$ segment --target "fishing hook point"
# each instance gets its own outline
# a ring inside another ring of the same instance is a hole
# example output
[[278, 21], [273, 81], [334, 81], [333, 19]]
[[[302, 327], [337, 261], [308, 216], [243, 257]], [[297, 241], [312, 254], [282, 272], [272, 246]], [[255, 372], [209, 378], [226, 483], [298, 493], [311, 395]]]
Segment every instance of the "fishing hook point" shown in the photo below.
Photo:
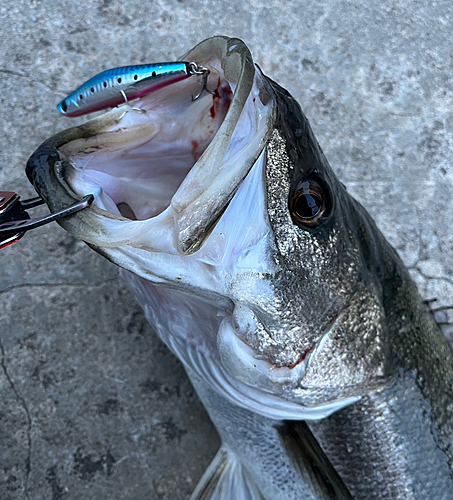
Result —
[[[137, 112], [141, 114], [146, 114], [146, 110], [136, 107], [131, 107], [131, 110]], [[121, 88], [120, 92], [123, 97], [125, 101], [125, 104], [129, 106], [129, 102], [126, 93]], [[120, 120], [124, 117], [127, 112], [126, 110], [121, 116], [119, 119]]]

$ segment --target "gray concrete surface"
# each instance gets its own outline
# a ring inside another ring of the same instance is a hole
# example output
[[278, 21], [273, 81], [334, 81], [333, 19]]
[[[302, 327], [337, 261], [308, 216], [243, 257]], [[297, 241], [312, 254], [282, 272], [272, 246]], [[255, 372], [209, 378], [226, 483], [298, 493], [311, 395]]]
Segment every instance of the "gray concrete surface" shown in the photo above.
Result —
[[[438, 2], [387, 0], [375, 4], [366, 0], [284, 1], [266, 0], [227, 1], [185, 0], [112, 0], [76, 2], [69, 0], [4, 0], [0, 5], [0, 99], [2, 140], [0, 144], [0, 189], [18, 190], [24, 197], [34, 194], [23, 173], [26, 159], [43, 140], [71, 123], [56, 112], [55, 105], [70, 90], [99, 71], [115, 66], [173, 59], [214, 33], [238, 36], [248, 44], [264, 72], [284, 86], [300, 101], [330, 162], [350, 191], [363, 203], [407, 263], [425, 298], [437, 297], [439, 305], [453, 302], [453, 169], [450, 164], [453, 157], [452, 85], [453, 81], [452, 3], [448, 0]], [[116, 269], [56, 226], [34, 231], [17, 244], [1, 251], [0, 280], [0, 496], [1, 500], [182, 499], [188, 495], [218, 447], [218, 437], [185, 376], [180, 364], [155, 337], [132, 297], [118, 279]]]

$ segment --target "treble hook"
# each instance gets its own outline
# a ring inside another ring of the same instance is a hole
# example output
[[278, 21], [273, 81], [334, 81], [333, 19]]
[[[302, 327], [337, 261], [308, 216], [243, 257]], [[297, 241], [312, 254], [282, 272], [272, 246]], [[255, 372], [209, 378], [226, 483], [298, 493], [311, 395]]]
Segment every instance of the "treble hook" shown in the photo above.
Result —
[[[131, 107], [132, 111], [135, 111], [141, 114], [146, 114], [146, 110], [136, 107]], [[121, 88], [120, 92], [122, 95], [125, 101], [125, 105], [129, 105], [129, 102], [126, 93]], [[126, 112], [126, 110], [123, 115], [119, 118], [121, 119], [125, 116]]]
[[207, 68], [202, 66], [198, 66], [195, 62], [191, 62], [188, 66], [190, 75], [202, 75], [202, 87], [200, 92], [194, 97], [192, 95], [192, 102], [196, 101], [200, 97], [205, 89], [210, 95], [216, 95], [216, 93], [208, 89], [207, 84], [208, 78], [210, 74], [210, 70]]

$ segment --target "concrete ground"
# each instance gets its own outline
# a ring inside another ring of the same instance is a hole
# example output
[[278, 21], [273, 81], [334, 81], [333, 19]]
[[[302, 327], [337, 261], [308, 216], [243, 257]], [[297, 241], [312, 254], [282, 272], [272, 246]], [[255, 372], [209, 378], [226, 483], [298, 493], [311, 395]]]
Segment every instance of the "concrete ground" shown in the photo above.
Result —
[[[116, 66], [173, 59], [214, 33], [242, 37], [265, 73], [288, 89], [300, 101], [330, 162], [350, 191], [364, 204], [409, 267], [425, 298], [438, 298], [438, 304], [449, 304], [453, 296], [453, 122], [452, 117], [453, 77], [452, 4], [449, 0], [423, 1], [384, 0], [373, 5], [367, 0], [282, 1], [272, 0], [227, 1], [187, 0], [108, 0], [77, 2], [70, 0], [3, 0], [0, 6], [0, 99], [2, 140], [0, 146], [0, 190], [16, 190], [25, 198], [34, 194], [24, 175], [25, 161], [44, 139], [71, 124], [54, 107], [67, 92], [98, 72]], [[218, 437], [180, 366], [147, 325], [142, 313], [117, 276], [117, 269], [55, 225], [34, 231], [17, 244], [1, 251], [0, 282], [0, 498], [4, 500], [185, 499], [218, 448]]]

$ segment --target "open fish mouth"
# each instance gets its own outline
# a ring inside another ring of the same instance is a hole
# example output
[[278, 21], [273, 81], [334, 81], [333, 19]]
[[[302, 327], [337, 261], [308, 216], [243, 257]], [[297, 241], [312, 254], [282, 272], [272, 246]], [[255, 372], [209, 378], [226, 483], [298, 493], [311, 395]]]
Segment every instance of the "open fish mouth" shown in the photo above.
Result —
[[[286, 360], [263, 355], [248, 341], [247, 332], [257, 323], [265, 323], [267, 314], [252, 306], [260, 296], [273, 298], [272, 277], [280, 272], [278, 261], [270, 255], [275, 251], [274, 234], [269, 221], [266, 193], [266, 146], [273, 132], [277, 114], [274, 86], [253, 63], [250, 52], [241, 40], [223, 37], [214, 37], [201, 43], [182, 58], [209, 68], [208, 92], [193, 100], [200, 90], [200, 81], [191, 78], [149, 94], [133, 104], [147, 113], [140, 113], [125, 105], [114, 109], [80, 126], [63, 131], [41, 145], [28, 162], [27, 175], [52, 211], [59, 210], [92, 192], [96, 199], [90, 207], [58, 222], [69, 232], [130, 273], [127, 278], [149, 318], [167, 344], [182, 360], [188, 370], [207, 380], [221, 393], [235, 403], [273, 418], [320, 418], [358, 399], [355, 395], [324, 401], [305, 400], [304, 392], [298, 386], [315, 348], [314, 342], [291, 351], [274, 340], [273, 351], [285, 354]], [[181, 329], [181, 318], [186, 310], [187, 324]]]
[[[138, 113], [126, 104], [78, 127], [74, 127], [58, 134], [44, 143], [31, 158], [27, 171], [30, 179], [53, 209], [69, 198], [74, 199], [92, 192], [95, 196], [93, 207], [76, 217], [62, 222], [62, 226], [74, 233], [76, 224], [80, 228], [76, 235], [92, 245], [113, 247], [125, 244], [139, 245], [143, 234], [157, 229], [156, 237], [148, 240], [148, 245], [155, 246], [156, 250], [189, 254], [199, 249], [261, 152], [271, 132], [275, 110], [264, 78], [254, 66], [249, 51], [241, 40], [216, 37], [203, 42], [184, 57], [207, 67], [212, 71], [207, 85], [214, 95], [204, 92], [195, 102], [192, 97], [200, 92], [200, 82], [195, 77], [149, 94], [133, 104], [147, 113]], [[51, 149], [56, 164], [51, 175], [54, 192], [47, 192], [42, 166], [46, 151]], [[172, 243], [165, 248], [157, 226], [168, 225], [169, 219], [173, 219]], [[88, 219], [90, 228], [87, 233], [82, 230]], [[85, 223], [77, 224], [83, 218]]]

